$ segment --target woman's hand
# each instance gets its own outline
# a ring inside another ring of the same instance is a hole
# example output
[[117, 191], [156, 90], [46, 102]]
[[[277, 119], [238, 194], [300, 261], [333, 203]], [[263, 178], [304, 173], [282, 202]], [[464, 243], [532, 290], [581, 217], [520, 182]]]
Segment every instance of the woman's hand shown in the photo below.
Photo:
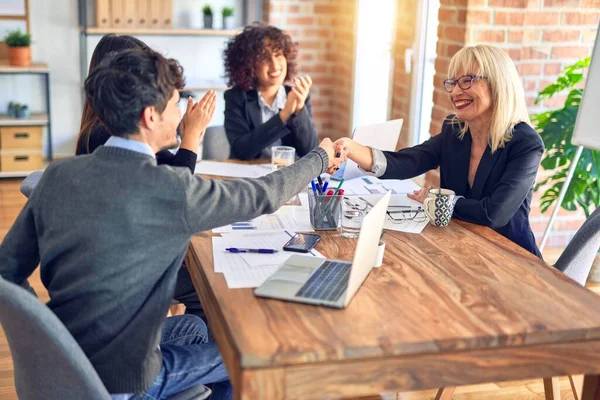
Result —
[[287, 98], [285, 106], [280, 112], [279, 115], [283, 123], [287, 123], [287, 122], [295, 112], [295, 110], [297, 107], [297, 103], [298, 101], [296, 95], [293, 95], [291, 91]]
[[346, 156], [347, 157], [352, 159], [351, 157], [353, 150], [357, 147], [357, 143], [353, 140], [349, 138], [345, 137], [339, 139], [334, 143], [336, 152], [344, 152]]
[[295, 96], [297, 101], [295, 112], [293, 113], [298, 114], [304, 107], [306, 99], [309, 93], [310, 88], [312, 85], [312, 79], [308, 76], [304, 77], [297, 77], [294, 81], [295, 85], [292, 89], [288, 96]]
[[418, 203], [423, 203], [426, 198], [428, 197], [429, 191], [431, 188], [431, 186], [425, 186], [418, 190], [415, 190], [412, 194], [408, 194], [407, 197], [414, 200], [420, 202]]
[[210, 90], [204, 95], [200, 101], [194, 104], [193, 99], [189, 97], [186, 111], [181, 122], [181, 132], [182, 140], [181, 147], [191, 151], [196, 152], [207, 127], [213, 117], [216, 105], [216, 91]]
[[329, 174], [334, 174], [339, 168], [342, 163], [346, 161], [346, 156], [344, 151], [337, 152], [335, 148], [334, 144], [329, 138], [325, 138], [320, 144], [319, 146], [327, 152], [329, 160], [328, 171]]

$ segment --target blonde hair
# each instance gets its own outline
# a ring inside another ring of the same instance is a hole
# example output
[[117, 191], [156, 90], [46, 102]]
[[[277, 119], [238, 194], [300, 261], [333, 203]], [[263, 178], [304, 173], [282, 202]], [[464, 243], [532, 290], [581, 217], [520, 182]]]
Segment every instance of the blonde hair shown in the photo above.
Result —
[[[521, 122], [531, 124], [527, 110], [523, 86], [514, 63], [506, 53], [497, 47], [488, 45], [478, 45], [461, 48], [452, 58], [449, 65], [448, 78], [456, 78], [458, 74], [466, 72], [485, 78], [491, 88], [492, 118], [489, 139], [489, 144], [493, 153], [499, 148], [503, 148], [506, 143], [511, 140], [514, 126]], [[469, 127], [467, 122], [459, 120], [455, 115], [450, 121], [454, 124], [459, 124], [461, 129], [458, 137], [462, 140]]]

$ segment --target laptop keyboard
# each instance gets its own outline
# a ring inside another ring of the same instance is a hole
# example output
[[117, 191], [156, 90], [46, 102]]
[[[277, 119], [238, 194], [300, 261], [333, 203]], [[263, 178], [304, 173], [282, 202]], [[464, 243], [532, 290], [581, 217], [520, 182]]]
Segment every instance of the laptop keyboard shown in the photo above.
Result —
[[352, 263], [329, 261], [325, 261], [311, 276], [308, 281], [304, 284], [296, 294], [297, 297], [301, 297], [322, 300], [333, 301], [337, 301], [348, 286], [349, 277]]

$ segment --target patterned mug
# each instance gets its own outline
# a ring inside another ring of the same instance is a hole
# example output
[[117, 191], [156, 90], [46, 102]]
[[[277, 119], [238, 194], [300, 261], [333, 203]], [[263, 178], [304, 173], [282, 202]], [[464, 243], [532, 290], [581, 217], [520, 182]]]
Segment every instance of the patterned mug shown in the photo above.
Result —
[[425, 199], [423, 204], [425, 213], [429, 219], [431, 224], [440, 227], [444, 227], [449, 224], [452, 216], [456, 196], [454, 191], [447, 189], [443, 189], [430, 189], [429, 192], [428, 198]]

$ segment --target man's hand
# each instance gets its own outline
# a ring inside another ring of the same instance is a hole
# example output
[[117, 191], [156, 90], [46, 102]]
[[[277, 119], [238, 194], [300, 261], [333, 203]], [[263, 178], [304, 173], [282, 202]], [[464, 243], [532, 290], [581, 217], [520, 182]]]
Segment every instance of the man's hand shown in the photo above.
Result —
[[328, 171], [329, 174], [334, 174], [339, 168], [342, 163], [346, 161], [346, 156], [344, 151], [335, 152], [335, 148], [333, 142], [329, 138], [325, 138], [320, 144], [319, 146], [327, 152], [329, 160]]

